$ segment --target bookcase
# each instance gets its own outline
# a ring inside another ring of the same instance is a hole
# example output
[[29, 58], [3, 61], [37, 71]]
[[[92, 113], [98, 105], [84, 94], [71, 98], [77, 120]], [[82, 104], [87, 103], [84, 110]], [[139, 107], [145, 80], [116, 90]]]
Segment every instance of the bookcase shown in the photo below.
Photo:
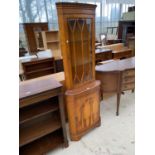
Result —
[[26, 80], [42, 76], [48, 75], [56, 72], [55, 66], [55, 62], [53, 57], [51, 58], [39, 58], [41, 59], [37, 58], [29, 59], [22, 62], [23, 69], [24, 71], [24, 75]]
[[54, 30], [52, 31], [42, 31], [43, 44], [45, 49], [51, 49], [52, 51], [53, 56], [56, 57], [61, 57], [61, 53], [59, 39], [59, 32], [58, 30]]
[[44, 23], [23, 23], [23, 26], [25, 33], [28, 45], [29, 51], [31, 53], [35, 53], [39, 50], [37, 49], [43, 48], [41, 33], [43, 31], [48, 31], [48, 23], [46, 22]]
[[19, 104], [19, 149], [20, 155], [42, 155], [46, 153], [61, 144], [63, 144], [67, 148], [68, 144], [65, 125], [65, 118], [63, 102], [62, 87], [60, 83], [49, 77], [43, 77], [34, 80], [30, 80], [26, 81], [20, 83], [20, 92], [19, 97], [20, 95]]

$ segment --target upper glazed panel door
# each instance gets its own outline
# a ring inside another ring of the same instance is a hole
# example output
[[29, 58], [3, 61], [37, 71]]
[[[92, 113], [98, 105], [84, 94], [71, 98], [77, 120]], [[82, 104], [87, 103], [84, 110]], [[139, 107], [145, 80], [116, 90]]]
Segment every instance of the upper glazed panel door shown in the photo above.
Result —
[[92, 32], [92, 19], [90, 18], [67, 18], [67, 24], [68, 38], [67, 42], [71, 60], [72, 74], [73, 81], [74, 85], [86, 82], [91, 80], [93, 75], [92, 74]]

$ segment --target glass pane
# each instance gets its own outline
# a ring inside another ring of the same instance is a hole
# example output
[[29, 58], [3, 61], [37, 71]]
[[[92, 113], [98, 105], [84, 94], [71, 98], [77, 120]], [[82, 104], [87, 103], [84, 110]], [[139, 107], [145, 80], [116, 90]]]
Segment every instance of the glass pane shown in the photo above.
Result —
[[74, 84], [82, 83], [84, 82], [92, 79], [92, 41], [91, 24], [91, 19], [84, 19], [80, 18], [82, 19], [69, 19], [67, 20], [68, 26], [68, 30], [69, 38], [68, 43], [70, 50], [71, 59], [72, 63], [72, 73]]

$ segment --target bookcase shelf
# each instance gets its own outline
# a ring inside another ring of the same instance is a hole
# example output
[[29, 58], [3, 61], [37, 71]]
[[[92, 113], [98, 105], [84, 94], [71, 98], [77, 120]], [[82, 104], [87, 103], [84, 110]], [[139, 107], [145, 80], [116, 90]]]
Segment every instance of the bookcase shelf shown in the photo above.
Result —
[[[62, 135], [62, 130], [60, 129], [58, 130], [57, 130], [54, 132], [47, 135], [46, 136], [35, 141], [30, 144], [28, 144], [24, 146], [20, 149], [20, 154], [25, 155], [31, 155], [29, 154], [36, 155], [41, 155], [46, 153], [45, 149], [46, 150], [49, 151], [54, 148], [62, 144], [63, 143], [63, 139], [61, 135]], [[53, 142], [54, 140], [54, 144]]]
[[59, 106], [58, 108], [58, 102], [57, 98], [53, 98], [56, 100], [48, 99], [46, 102], [46, 104], [43, 102], [38, 103], [37, 105], [33, 105], [25, 108], [20, 109], [20, 119], [19, 117], [20, 121], [19, 119], [20, 122], [19, 123], [21, 124], [33, 119], [34, 119], [47, 114], [55, 111], [58, 110]]
[[61, 53], [59, 39], [59, 31], [57, 30], [53, 31], [42, 31], [43, 44], [45, 49], [51, 49], [52, 53], [54, 57], [61, 57]]
[[60, 128], [61, 126], [61, 124], [59, 118], [53, 118], [52, 116], [42, 121], [36, 121], [36, 122], [32, 124], [32, 122], [30, 123], [31, 124], [25, 127], [21, 127], [20, 132], [20, 146], [22, 146], [35, 140], [56, 130]]
[[24, 74], [26, 79], [30, 79], [46, 75], [51, 74], [56, 72], [55, 63], [53, 56], [52, 58], [51, 58], [35, 59], [30, 61], [22, 62], [22, 65], [24, 70]]
[[[20, 83], [20, 92], [19, 97], [20, 95], [19, 106], [19, 149], [20, 155], [43, 155], [57, 146], [63, 144], [66, 148], [68, 145], [65, 123], [65, 118], [63, 100], [62, 90], [62, 86], [60, 83], [49, 77], [49, 78], [45, 76], [45, 77], [40, 80], [37, 78], [34, 80], [24, 81]], [[27, 92], [30, 92], [33, 94], [27, 95]], [[25, 106], [22, 105], [24, 104]]]
[[26, 74], [31, 74], [44, 71], [49, 70], [54, 70], [56, 68], [52, 67], [47, 67], [49, 68], [44, 68], [32, 71], [27, 72]]

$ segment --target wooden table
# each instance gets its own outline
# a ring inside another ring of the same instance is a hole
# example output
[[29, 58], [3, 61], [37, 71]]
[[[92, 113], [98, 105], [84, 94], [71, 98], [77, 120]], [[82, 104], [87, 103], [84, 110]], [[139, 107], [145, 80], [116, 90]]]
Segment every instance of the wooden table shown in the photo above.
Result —
[[117, 93], [117, 106], [116, 115], [119, 115], [119, 109], [121, 93], [124, 91], [129, 90], [134, 90], [135, 86], [135, 58], [134, 57], [130, 58], [122, 60], [116, 60], [102, 65], [96, 66], [96, 79], [101, 81], [101, 92], [103, 96], [103, 93], [113, 93], [113, 92]]
[[68, 146], [67, 135], [66, 133], [64, 108], [63, 99], [62, 84], [52, 78], [53, 77], [48, 76], [44, 76], [44, 77], [34, 79], [21, 82], [20, 81], [19, 88], [20, 92], [19, 93], [19, 140], [20, 154], [44, 154], [61, 144], [62, 144], [66, 147]]
[[64, 86], [65, 77], [64, 76], [64, 72], [61, 72], [52, 74], [44, 76], [43, 76], [28, 80], [24, 81], [20, 81], [20, 83], [30, 83], [37, 80], [37, 81], [46, 80], [47, 78], [47, 80], [52, 78], [59, 82]]

